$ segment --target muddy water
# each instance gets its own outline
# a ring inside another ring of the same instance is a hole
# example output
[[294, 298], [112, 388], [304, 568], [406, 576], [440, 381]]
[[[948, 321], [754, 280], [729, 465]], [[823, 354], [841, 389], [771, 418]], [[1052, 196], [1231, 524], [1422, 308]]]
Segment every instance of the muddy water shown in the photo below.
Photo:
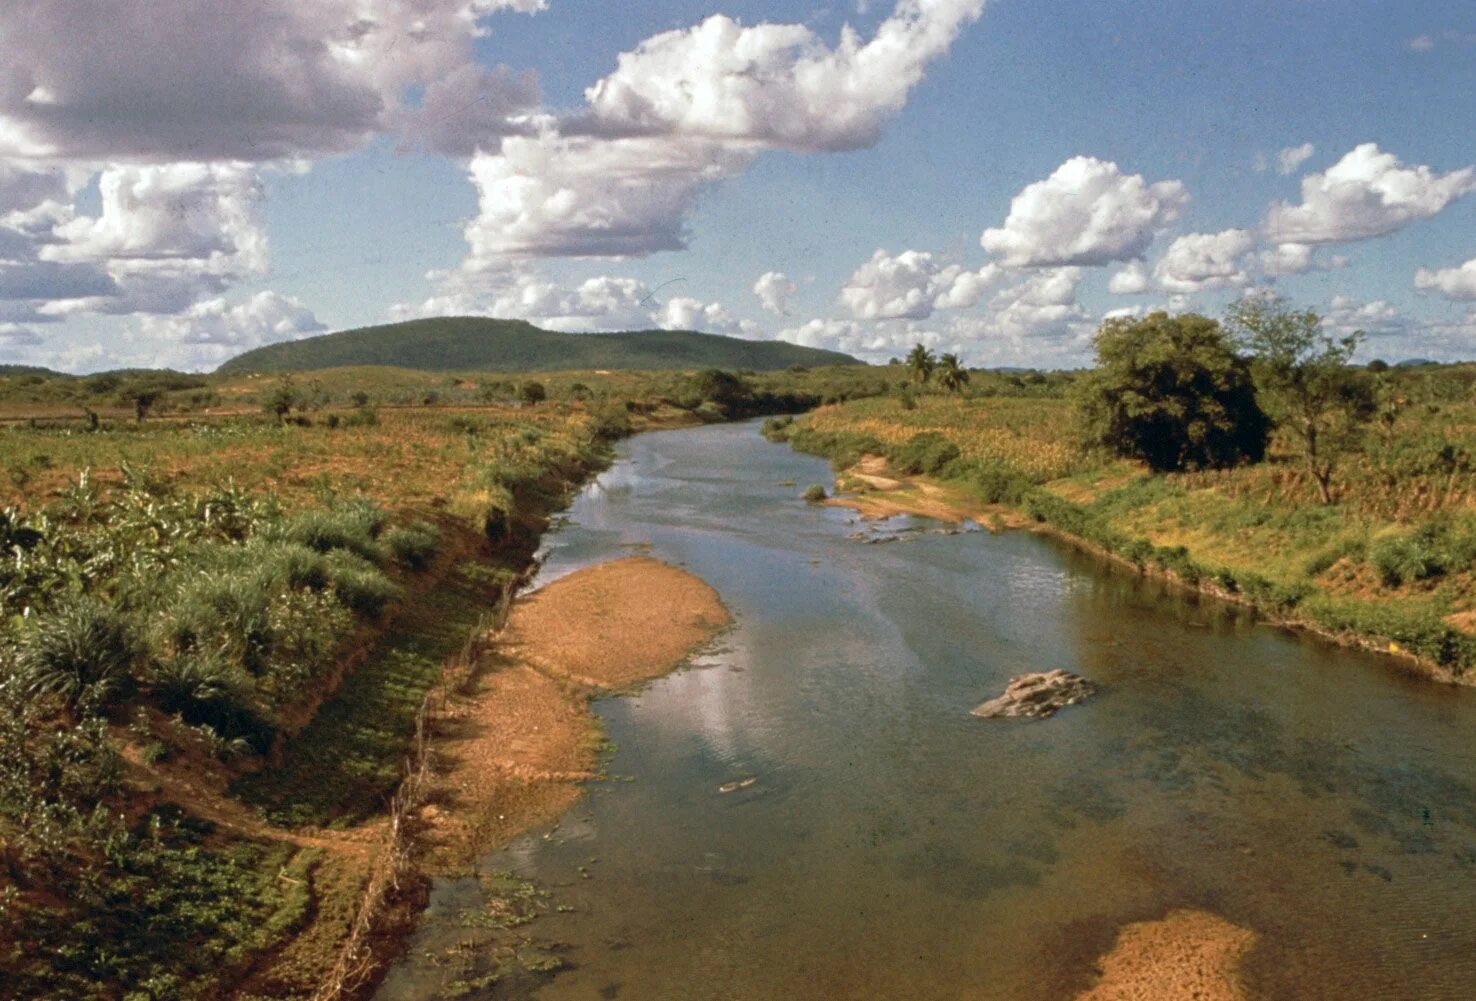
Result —
[[[624, 444], [620, 461], [583, 494], [550, 544], [545, 581], [589, 563], [642, 550], [691, 570], [715, 586], [739, 622], [695, 667], [597, 707], [614, 750], [608, 772], [634, 780], [599, 783], [564, 821], [482, 861], [480, 872], [511, 871], [549, 893], [536, 922], [490, 936], [478, 928], [484, 881], [473, 875], [441, 882], [408, 954], [379, 991], [383, 1001], [462, 996], [555, 999], [1067, 999], [1090, 982], [1093, 961], [1122, 925], [1186, 906], [1213, 911], [1260, 934], [1245, 967], [1251, 997], [1283, 999], [1476, 999], [1476, 694], [1403, 678], [1385, 662], [1258, 625], [1231, 608], [1174, 594], [1027, 533], [938, 535], [932, 523], [901, 520], [866, 529], [847, 511], [803, 504], [803, 487], [830, 479], [825, 463], [764, 442], [751, 424], [644, 435]], [[1046, 722], [980, 721], [967, 713], [1015, 674], [1061, 666], [1092, 678], [1103, 694]], [[477, 983], [509, 936], [561, 956], [564, 970]], [[723, 784], [753, 777], [752, 785], [724, 794]], [[901, 538], [873, 545], [855, 533]]]

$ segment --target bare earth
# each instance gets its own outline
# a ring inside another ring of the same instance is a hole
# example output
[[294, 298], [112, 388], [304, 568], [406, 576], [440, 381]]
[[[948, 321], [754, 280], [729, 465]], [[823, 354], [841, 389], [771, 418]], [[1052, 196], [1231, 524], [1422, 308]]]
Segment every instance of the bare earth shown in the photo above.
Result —
[[562, 578], [517, 603], [491, 657], [476, 680], [473, 690], [438, 725], [436, 784], [424, 813], [430, 846], [445, 862], [502, 842], [531, 827], [557, 819], [580, 797], [580, 782], [595, 777], [600, 733], [586, 702], [601, 690], [621, 689], [663, 675], [678, 666], [732, 621], [715, 591], [695, 576], [650, 558], [636, 557], [596, 565]]
[[1245, 1001], [1238, 970], [1241, 959], [1255, 942], [1256, 934], [1208, 912], [1180, 909], [1159, 920], [1130, 924], [1123, 928], [1113, 949], [1099, 961], [1101, 977], [1091, 989], [1077, 996], [1077, 1001]]

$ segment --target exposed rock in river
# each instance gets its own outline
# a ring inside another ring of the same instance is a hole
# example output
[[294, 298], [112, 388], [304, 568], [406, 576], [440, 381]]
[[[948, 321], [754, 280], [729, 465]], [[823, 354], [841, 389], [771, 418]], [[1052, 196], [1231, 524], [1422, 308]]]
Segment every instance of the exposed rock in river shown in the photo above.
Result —
[[1003, 694], [980, 705], [971, 711], [973, 716], [993, 718], [1017, 717], [1038, 718], [1049, 717], [1062, 707], [1083, 701], [1096, 691], [1095, 685], [1082, 677], [1056, 668], [1048, 672], [1027, 674], [1012, 678]]

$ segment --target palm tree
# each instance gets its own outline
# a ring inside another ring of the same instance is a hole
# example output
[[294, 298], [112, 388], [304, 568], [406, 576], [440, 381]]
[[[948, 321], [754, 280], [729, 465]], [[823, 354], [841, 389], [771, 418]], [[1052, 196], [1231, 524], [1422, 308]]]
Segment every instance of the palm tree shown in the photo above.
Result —
[[945, 353], [940, 358], [937, 367], [938, 385], [947, 392], [954, 393], [961, 391], [964, 385], [968, 383], [970, 378], [968, 370], [961, 365], [956, 355], [951, 353]]
[[931, 352], [919, 342], [909, 353], [906, 360], [906, 366], [909, 372], [911, 380], [919, 384], [924, 384], [929, 381], [935, 365], [935, 359]]

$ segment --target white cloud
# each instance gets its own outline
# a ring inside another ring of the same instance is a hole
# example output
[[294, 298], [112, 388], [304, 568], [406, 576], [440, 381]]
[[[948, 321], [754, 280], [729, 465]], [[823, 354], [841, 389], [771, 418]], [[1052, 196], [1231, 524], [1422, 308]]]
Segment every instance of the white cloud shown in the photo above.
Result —
[[685, 247], [685, 217], [705, 185], [740, 172], [750, 161], [749, 155], [709, 141], [656, 138], [603, 139], [545, 134], [505, 139], [498, 154], [479, 153], [471, 160], [470, 175], [479, 192], [479, 213], [463, 230], [472, 251], [464, 267], [471, 270], [503, 267], [509, 259], [540, 257], [629, 257]]
[[751, 321], [735, 319], [720, 303], [704, 303], [696, 299], [685, 297], [677, 297], [668, 301], [657, 314], [657, 323], [664, 330], [689, 330], [733, 336], [753, 337], [758, 333], [757, 325]]
[[1148, 292], [1150, 288], [1150, 280], [1148, 272], [1143, 262], [1134, 259], [1112, 276], [1109, 282], [1108, 291], [1113, 294], [1140, 294]]
[[1154, 277], [1159, 287], [1173, 293], [1191, 294], [1214, 288], [1241, 287], [1250, 282], [1241, 258], [1255, 247], [1255, 237], [1249, 230], [1231, 229], [1212, 234], [1195, 233], [1176, 238], [1155, 265]]
[[852, 150], [874, 144], [884, 121], [901, 108], [929, 63], [945, 53], [964, 26], [979, 17], [986, 0], [901, 0], [865, 45], [848, 26], [834, 48], [827, 47], [809, 28], [798, 24], [761, 24], [749, 27], [718, 14], [691, 28], [656, 35], [620, 57], [615, 71], [586, 90], [590, 114], [583, 127], [610, 134], [698, 136], [800, 150]]
[[1296, 172], [1301, 165], [1314, 154], [1315, 148], [1312, 143], [1308, 142], [1294, 147], [1287, 147], [1280, 150], [1277, 157], [1279, 174], [1290, 175]]
[[789, 310], [789, 300], [797, 291], [797, 285], [781, 272], [771, 271], [762, 275], [756, 282], [752, 290], [764, 309], [777, 315], [787, 315]]
[[410, 87], [440, 80], [474, 61], [473, 41], [484, 29], [480, 20], [500, 8], [530, 12], [544, 7], [534, 0], [317, 0], [295, 3], [241, 3], [236, 0], [137, 0], [79, 5], [71, 0], [28, 0], [0, 6], [0, 51], [6, 52], [6, 70], [0, 85], [0, 156], [114, 160], [268, 160], [353, 149], [390, 124]]
[[1124, 175], [1115, 163], [1079, 156], [1066, 161], [1049, 178], [1030, 184], [1014, 197], [1004, 227], [985, 230], [980, 242], [985, 249], [1002, 256], [1004, 265], [1015, 267], [1051, 265], [1100, 265], [1142, 256], [1158, 231], [1175, 219], [1189, 199], [1183, 184], [1175, 179], [1148, 185], [1141, 175]]
[[180, 345], [209, 345], [224, 349], [219, 353], [225, 357], [265, 344], [296, 339], [327, 329], [300, 301], [269, 291], [263, 291], [232, 307], [221, 297], [197, 303], [179, 315], [168, 317], [145, 316], [141, 320], [141, 329], [149, 336]]
[[1371, 337], [1394, 337], [1408, 334], [1411, 327], [1394, 306], [1384, 300], [1362, 302], [1346, 295], [1338, 295], [1333, 298], [1323, 316], [1324, 326], [1334, 335], [1345, 336], [1360, 330]]
[[943, 265], [931, 253], [908, 250], [894, 257], [879, 249], [871, 259], [854, 272], [839, 297], [854, 318], [868, 320], [905, 318], [926, 319], [937, 309], [969, 308], [978, 303], [986, 287], [998, 278], [1002, 270], [996, 265], [987, 265], [977, 273], [956, 265]]
[[1266, 217], [1265, 230], [1275, 242], [1313, 244], [1350, 241], [1380, 236], [1397, 231], [1413, 221], [1430, 218], [1457, 199], [1476, 189], [1476, 168], [1466, 167], [1440, 176], [1426, 166], [1409, 167], [1371, 142], [1356, 147], [1325, 172], [1310, 174], [1302, 180], [1302, 203], [1296, 206], [1284, 202], [1273, 204]]
[[1451, 300], [1476, 300], [1476, 257], [1457, 267], [1434, 270], [1422, 267], [1417, 270], [1414, 277], [1415, 288], [1437, 290]]

